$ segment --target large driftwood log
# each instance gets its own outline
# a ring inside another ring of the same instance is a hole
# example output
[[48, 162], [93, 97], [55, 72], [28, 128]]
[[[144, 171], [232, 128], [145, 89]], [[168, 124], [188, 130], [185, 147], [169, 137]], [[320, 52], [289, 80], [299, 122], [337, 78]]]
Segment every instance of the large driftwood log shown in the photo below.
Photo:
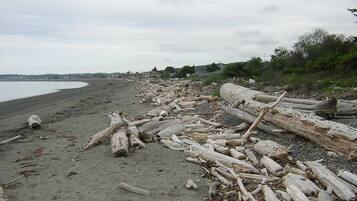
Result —
[[111, 140], [111, 149], [113, 156], [117, 157], [118, 156], [127, 156], [128, 154], [129, 141], [127, 135], [125, 131], [126, 130], [122, 128], [120, 129], [112, 135]]
[[311, 161], [307, 161], [306, 163], [307, 165], [316, 176], [321, 183], [327, 187], [331, 188], [336, 195], [343, 200], [348, 200], [346, 201], [355, 200], [356, 196], [354, 192], [342, 182], [341, 181], [338, 177], [324, 166], [317, 162]]
[[344, 170], [343, 170], [339, 172], [338, 175], [338, 176], [342, 178], [348, 182], [356, 186], [357, 186], [357, 175], [354, 174], [348, 171]]
[[[337, 122], [327, 120], [313, 114], [309, 114], [294, 110], [295, 109], [277, 107], [270, 112], [265, 116], [264, 120], [278, 127], [307, 138], [319, 144], [325, 148], [341, 154], [343, 154], [353, 159], [357, 158], [357, 129]], [[239, 108], [254, 115], [259, 115], [261, 111], [269, 106], [269, 105], [254, 100], [257, 95], [265, 95], [264, 93], [233, 84], [227, 83], [221, 87], [220, 92], [221, 97], [228, 102], [234, 105], [244, 102], [244, 105], [240, 105]]]
[[312, 181], [302, 176], [296, 174], [288, 173], [287, 175], [283, 177], [283, 183], [285, 187], [288, 187], [290, 185], [294, 185], [300, 189], [306, 196], [311, 196], [318, 195], [318, 194], [320, 190]]
[[90, 138], [87, 143], [83, 146], [82, 150], [87, 150], [99, 144], [100, 144], [105, 141], [115, 132], [120, 128], [126, 125], [126, 123], [124, 122], [120, 122], [120, 123], [112, 125], [105, 129], [97, 133]]
[[237, 166], [241, 167], [241, 169], [246, 171], [249, 172], [258, 173], [258, 170], [253, 166], [248, 163], [219, 153], [214, 151], [211, 151], [196, 143], [191, 145], [191, 149], [193, 152], [193, 153], [202, 158], [206, 160], [215, 161], [221, 162], [222, 163], [230, 167]]
[[37, 115], [31, 115], [28, 119], [28, 123], [30, 127], [34, 129], [35, 128], [39, 128], [41, 123], [41, 120], [39, 116]]

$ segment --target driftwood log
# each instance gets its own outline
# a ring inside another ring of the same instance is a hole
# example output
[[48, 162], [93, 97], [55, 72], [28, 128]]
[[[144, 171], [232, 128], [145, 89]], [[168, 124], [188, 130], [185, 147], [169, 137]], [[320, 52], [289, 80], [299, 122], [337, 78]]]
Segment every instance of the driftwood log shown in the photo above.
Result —
[[[357, 159], [357, 129], [347, 125], [324, 119], [312, 113], [306, 113], [289, 108], [283, 108], [278, 106], [264, 117], [264, 120], [278, 127], [307, 138], [319, 144], [325, 148], [344, 155], [352, 159]], [[266, 94], [237, 85], [231, 83], [227, 83], [221, 86], [220, 92], [221, 98], [234, 105], [239, 105], [239, 108], [251, 114], [258, 116], [264, 108], [270, 107], [269, 105], [255, 100], [258, 95], [266, 95]], [[244, 104], [238, 104], [244, 102]]]
[[126, 156], [128, 155], [129, 141], [125, 129], [121, 128], [112, 135], [111, 140], [111, 149], [113, 156], [117, 157], [118, 156]]
[[41, 120], [39, 116], [37, 115], [31, 115], [28, 119], [28, 123], [30, 127], [34, 129], [35, 128], [39, 128], [41, 123]]
[[263, 155], [273, 158], [284, 159], [286, 159], [288, 155], [288, 151], [286, 147], [279, 144], [273, 141], [269, 140], [262, 140], [260, 141], [254, 145], [254, 150], [260, 154]]
[[306, 163], [307, 165], [311, 170], [320, 182], [327, 187], [332, 189], [332, 190], [337, 196], [343, 200], [354, 200], [357, 198], [355, 193], [347, 186], [333, 173], [320, 163], [312, 161], [307, 161]]

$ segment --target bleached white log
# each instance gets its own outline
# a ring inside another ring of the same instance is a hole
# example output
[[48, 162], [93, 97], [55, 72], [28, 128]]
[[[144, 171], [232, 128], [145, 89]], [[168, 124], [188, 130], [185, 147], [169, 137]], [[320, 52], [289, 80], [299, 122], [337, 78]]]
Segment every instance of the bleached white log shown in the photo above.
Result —
[[332, 197], [330, 196], [331, 195], [326, 192], [328, 191], [321, 190], [318, 195], [318, 201], [333, 201]]
[[356, 196], [354, 192], [347, 186], [332, 172], [326, 168], [326, 167], [319, 163], [314, 161], [307, 161], [306, 163], [307, 165], [311, 170], [320, 182], [327, 187], [331, 188], [336, 195], [343, 200], [351, 200], [356, 199]]
[[276, 190], [277, 197], [282, 200], [285, 201], [292, 201], [291, 197], [284, 191], [278, 190]]
[[339, 170], [338, 176], [341, 178], [354, 185], [357, 186], [357, 175], [354, 174], [346, 170], [341, 170], [340, 172]]
[[291, 186], [286, 187], [286, 190], [290, 197], [295, 201], [310, 201], [299, 188], [293, 185], [289, 185]]
[[276, 162], [270, 158], [266, 156], [263, 156], [261, 160], [261, 164], [265, 167], [266, 167], [269, 172], [276, 176], [281, 176], [283, 174], [284, 168]]
[[248, 158], [253, 164], [255, 166], [259, 164], [259, 162], [254, 153], [251, 149], [245, 149], [245, 152]]
[[162, 130], [159, 131], [155, 136], [162, 138], [163, 137], [171, 137], [173, 135], [177, 135], [181, 133], [185, 128], [183, 124], [179, 123], [177, 124], [171, 125], [167, 127]]
[[308, 168], [305, 166], [307, 165], [305, 165], [300, 161], [296, 161], [296, 163], [297, 167], [303, 171], [307, 171]]
[[185, 186], [186, 186], [187, 189], [190, 189], [197, 190], [198, 188], [197, 184], [195, 183], [190, 179], [188, 179]]
[[254, 145], [254, 150], [260, 154], [266, 156], [273, 158], [284, 159], [288, 156], [288, 151], [286, 147], [279, 144], [273, 141], [269, 140], [262, 140], [260, 141]]
[[121, 122], [113, 125], [97, 133], [91, 137], [90, 138], [87, 143], [83, 146], [82, 150], [87, 150], [105, 141], [112, 136], [113, 133], [117, 131], [117, 130], [127, 124], [123, 121]]
[[186, 148], [181, 146], [181, 145], [170, 140], [166, 139], [161, 139], [160, 142], [166, 147], [172, 150], [177, 151], [181, 151], [186, 150]]
[[125, 183], [121, 182], [119, 185], [119, 187], [127, 191], [138, 194], [148, 196], [150, 196], [150, 192], [147, 190], [135, 187]]
[[208, 135], [207, 138], [214, 140], [220, 139], [224, 139], [228, 140], [233, 139], [238, 139], [242, 136], [238, 133], [234, 134], [224, 134], [212, 135]]
[[126, 130], [122, 128], [120, 129], [112, 135], [111, 140], [111, 148], [112, 154], [114, 157], [121, 156], [127, 156], [128, 154], [129, 141], [127, 135], [125, 131]]
[[39, 116], [37, 115], [31, 115], [28, 119], [28, 123], [31, 128], [36, 128], [40, 127], [41, 123], [41, 120]]
[[288, 187], [289, 185], [293, 185], [297, 187], [307, 196], [317, 196], [320, 190], [312, 181], [307, 178], [303, 177], [303, 176], [291, 173], [289, 173], [283, 177], [282, 180], [285, 187]]
[[237, 166], [242, 168], [240, 169], [250, 172], [258, 173], [258, 170], [253, 166], [248, 163], [219, 153], [214, 151], [210, 151], [207, 149], [198, 144], [195, 143], [191, 145], [191, 150], [197, 155], [205, 160], [216, 161], [220, 162], [230, 167]]
[[279, 201], [279, 200], [275, 194], [272, 190], [268, 185], [263, 185], [263, 192], [265, 201]]
[[[278, 127], [307, 138], [319, 144], [325, 148], [344, 155], [352, 159], [357, 158], [357, 143], [354, 142], [357, 140], [357, 129], [347, 125], [327, 120], [313, 114], [308, 114], [288, 108], [277, 107], [265, 116], [264, 120]], [[267, 104], [255, 101], [255, 97], [258, 95], [264, 95], [264, 93], [229, 83], [225, 83], [220, 90], [220, 94], [223, 99], [232, 104], [236, 104], [241, 102], [245, 102], [244, 106], [239, 106], [239, 108], [245, 111], [248, 111], [254, 115], [258, 115], [262, 109], [268, 107]]]
[[108, 114], [108, 116], [110, 119], [110, 126], [117, 124], [123, 121], [121, 116], [119, 112], [117, 111], [113, 112], [115, 111], [111, 112]]
[[216, 168], [211, 168], [211, 174], [215, 177], [222, 183], [228, 186], [232, 186], [233, 185], [232, 182], [229, 181], [224, 177], [218, 173]]
[[246, 158], [246, 155], [238, 151], [234, 148], [230, 148], [232, 149], [229, 149], [229, 152], [232, 157], [237, 159], [241, 160]]

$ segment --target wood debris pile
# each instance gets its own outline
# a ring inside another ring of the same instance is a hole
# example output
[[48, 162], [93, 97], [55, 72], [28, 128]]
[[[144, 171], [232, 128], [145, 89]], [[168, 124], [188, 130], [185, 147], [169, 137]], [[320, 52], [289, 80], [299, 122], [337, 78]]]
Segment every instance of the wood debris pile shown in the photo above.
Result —
[[[229, 83], [222, 86], [220, 92], [223, 101], [217, 97], [200, 95], [201, 89], [198, 83], [187, 81], [150, 81], [141, 82], [139, 96], [143, 103], [149, 103], [157, 107], [146, 114], [142, 119], [128, 120], [118, 112], [113, 112], [109, 114], [111, 122], [109, 127], [94, 135], [84, 147], [84, 151], [110, 138], [113, 156], [127, 156], [129, 147], [140, 148], [146, 147], [143, 142], [158, 141], [170, 149], [178, 151], [183, 151], [189, 155], [187, 161], [199, 164], [213, 181], [208, 190], [208, 197], [212, 200], [265, 200], [269, 201], [286, 200], [302, 201], [311, 200], [356, 200], [357, 186], [357, 175], [347, 171], [340, 171], [337, 175], [328, 169], [317, 161], [298, 161], [289, 155], [289, 149], [271, 140], [262, 140], [254, 137], [255, 129], [259, 129], [269, 133], [280, 132], [284, 130], [303, 136], [317, 143], [330, 150], [355, 160], [357, 152], [357, 129], [325, 119], [316, 115], [316, 106], [327, 104], [324, 102], [284, 98], [286, 92], [282, 93], [280, 97], [270, 96], [266, 94]], [[216, 122], [217, 115], [208, 120], [194, 111], [199, 104], [208, 104], [219, 113], [225, 111], [236, 116], [244, 122], [234, 127], [228, 127]], [[332, 107], [319, 108], [319, 112], [339, 114], [355, 114], [357, 104], [339, 101]], [[193, 182], [187, 182], [187, 188], [197, 189]], [[230, 107], [224, 106], [224, 101], [230, 103]]]

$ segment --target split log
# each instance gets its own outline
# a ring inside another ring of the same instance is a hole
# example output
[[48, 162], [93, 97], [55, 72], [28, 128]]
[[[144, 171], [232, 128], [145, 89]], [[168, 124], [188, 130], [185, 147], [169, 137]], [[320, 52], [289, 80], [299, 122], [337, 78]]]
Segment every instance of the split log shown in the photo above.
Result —
[[310, 201], [299, 188], [293, 185], [289, 185], [291, 186], [286, 187], [286, 190], [290, 197], [295, 201]]
[[348, 171], [344, 170], [343, 170], [339, 172], [338, 175], [340, 177], [350, 183], [356, 186], [357, 186], [357, 175], [354, 174]]
[[265, 201], [279, 201], [279, 200], [275, 194], [269, 186], [265, 185], [263, 185], [263, 189], [264, 197]]
[[288, 155], [288, 151], [286, 147], [279, 144], [273, 141], [269, 140], [263, 140], [261, 141], [260, 141], [254, 145], [254, 150], [260, 154], [264, 156], [267, 156], [271, 158], [286, 159]]
[[[343, 124], [327, 120], [313, 114], [308, 114], [288, 108], [277, 107], [265, 116], [264, 120], [278, 127], [307, 138], [329, 150], [342, 154], [353, 159], [357, 158], [357, 143], [355, 143], [357, 139], [357, 129]], [[265, 95], [264, 93], [229, 83], [226, 83], [221, 87], [220, 92], [222, 98], [233, 105], [244, 101], [244, 106], [240, 105], [239, 108], [254, 115], [258, 115], [263, 109], [269, 106], [267, 104], [255, 101], [255, 97], [259, 95]]]
[[112, 135], [111, 140], [111, 150], [114, 157], [121, 156], [127, 156], [128, 154], [128, 150], [129, 142], [125, 129], [122, 128], [120, 129]]
[[211, 151], [198, 144], [195, 143], [191, 145], [191, 150], [198, 156], [206, 160], [215, 161], [221, 162], [222, 163], [230, 167], [236, 166], [241, 168], [243, 172], [244, 171], [249, 172], [258, 173], [258, 170], [253, 166], [248, 163], [219, 153], [214, 151]]
[[326, 192], [328, 191], [321, 190], [318, 195], [318, 201], [333, 201], [332, 197]]
[[270, 158], [266, 156], [263, 156], [261, 160], [261, 164], [265, 167], [266, 167], [269, 172], [276, 176], [281, 176], [284, 172], [284, 168], [276, 162]]
[[312, 181], [300, 175], [289, 173], [283, 177], [282, 180], [285, 187], [287, 187], [291, 185], [293, 185], [297, 187], [307, 196], [317, 196], [320, 190]]
[[34, 128], [39, 128], [41, 123], [41, 120], [39, 116], [37, 115], [31, 115], [28, 119], [28, 123], [31, 128], [36, 129]]
[[131, 185], [121, 182], [119, 186], [121, 188], [127, 191], [138, 194], [148, 196], [150, 196], [150, 192], [147, 190], [131, 186]]
[[82, 150], [87, 150], [99, 144], [100, 144], [105, 141], [115, 132], [120, 128], [126, 125], [126, 123], [124, 122], [120, 122], [120, 123], [113, 125], [97, 133], [90, 138], [87, 143], [83, 146]]
[[307, 161], [306, 163], [307, 165], [311, 170], [320, 182], [327, 187], [331, 188], [336, 195], [343, 200], [347, 200], [348, 201], [356, 199], [356, 196], [352, 190], [344, 184], [342, 182], [338, 177], [324, 166], [317, 162], [311, 161]]

